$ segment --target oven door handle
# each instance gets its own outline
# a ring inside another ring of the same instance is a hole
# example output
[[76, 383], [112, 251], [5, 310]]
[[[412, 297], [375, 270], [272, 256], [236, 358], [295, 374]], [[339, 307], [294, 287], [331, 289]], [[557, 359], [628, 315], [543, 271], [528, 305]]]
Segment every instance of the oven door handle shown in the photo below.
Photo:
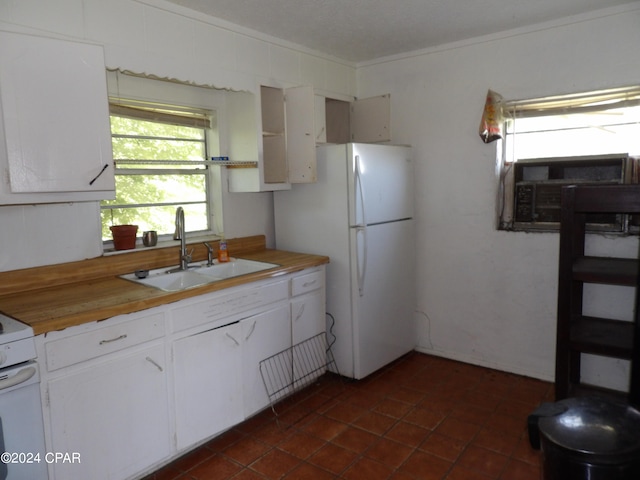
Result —
[[21, 370], [15, 375], [11, 377], [0, 381], [0, 390], [6, 389], [27, 381], [36, 374], [36, 367], [28, 367]]

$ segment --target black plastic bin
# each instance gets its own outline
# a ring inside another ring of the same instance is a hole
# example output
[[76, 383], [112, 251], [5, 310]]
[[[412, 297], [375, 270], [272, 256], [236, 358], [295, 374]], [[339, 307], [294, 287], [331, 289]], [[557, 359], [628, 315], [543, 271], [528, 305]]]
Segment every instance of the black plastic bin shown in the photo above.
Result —
[[640, 480], [640, 411], [626, 404], [615, 402], [601, 397], [576, 397], [542, 405], [528, 417], [529, 437], [532, 447], [542, 451], [542, 462], [543, 480]]

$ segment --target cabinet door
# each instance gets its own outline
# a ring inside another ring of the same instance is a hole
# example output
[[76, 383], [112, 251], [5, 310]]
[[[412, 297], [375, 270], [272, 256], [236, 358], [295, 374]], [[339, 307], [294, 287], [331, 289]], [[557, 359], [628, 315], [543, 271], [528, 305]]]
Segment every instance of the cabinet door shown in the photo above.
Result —
[[286, 129], [288, 177], [290, 183], [312, 183], [317, 181], [315, 143], [315, 99], [313, 87], [295, 87], [286, 89], [285, 94]]
[[[390, 94], [360, 99], [351, 102], [329, 98], [325, 98], [324, 111], [326, 133], [324, 142], [338, 144], [352, 142], [369, 143], [391, 141], [390, 120]], [[319, 144], [323, 139], [318, 139]], [[322, 106], [316, 108], [322, 109]]]
[[292, 336], [293, 344], [297, 344], [325, 331], [325, 298], [323, 290], [318, 290], [311, 294], [293, 299], [291, 303], [292, 325]]
[[256, 192], [289, 189], [287, 166], [286, 147], [284, 92], [280, 87], [258, 86], [258, 94], [243, 92], [227, 92], [227, 113], [229, 125], [229, 155], [231, 161], [257, 161], [257, 168], [228, 168], [229, 190], [233, 192]]
[[[1, 159], [9, 165], [9, 193], [27, 194], [45, 192], [51, 193], [50, 201], [61, 200], [56, 194], [67, 192], [68, 198], [93, 199], [112, 198], [115, 189], [105, 69], [103, 51], [99, 46], [4, 32], [0, 32], [0, 96], [3, 110], [0, 119], [4, 126], [7, 159]], [[85, 197], [72, 196], [73, 192], [86, 192]]]
[[289, 309], [288, 304], [275, 309], [244, 319], [241, 323], [242, 328], [243, 350], [244, 411], [246, 418], [270, 405], [270, 399], [266, 388], [270, 392], [281, 392], [278, 398], [288, 392], [291, 381], [291, 367], [290, 354], [284, 353], [264, 366], [264, 379], [259, 366], [261, 361], [286, 350], [291, 347], [291, 333]]
[[241, 365], [241, 338], [240, 325], [237, 323], [176, 340], [173, 345], [173, 360], [175, 395], [177, 447], [179, 451], [211, 436], [243, 420]]
[[157, 345], [87, 368], [77, 368], [61, 377], [48, 381], [48, 396], [51, 422], [52, 452], [79, 452], [81, 463], [56, 463], [52, 465], [56, 479], [82, 478], [87, 479], [116, 479], [127, 478], [170, 455], [171, 451], [164, 345]]
[[390, 120], [390, 94], [373, 97], [360, 99], [351, 103], [350, 127], [351, 133], [351, 141], [365, 143], [391, 141]]
[[304, 296], [294, 298], [291, 303], [292, 327], [292, 339], [295, 346], [293, 350], [294, 378], [294, 383], [296, 387], [309, 383], [326, 372], [326, 337], [314, 337], [319, 334], [325, 332], [325, 299], [324, 290], [320, 289]]
[[324, 96], [316, 94], [314, 96], [314, 135], [316, 143], [327, 143], [326, 110], [326, 100]]

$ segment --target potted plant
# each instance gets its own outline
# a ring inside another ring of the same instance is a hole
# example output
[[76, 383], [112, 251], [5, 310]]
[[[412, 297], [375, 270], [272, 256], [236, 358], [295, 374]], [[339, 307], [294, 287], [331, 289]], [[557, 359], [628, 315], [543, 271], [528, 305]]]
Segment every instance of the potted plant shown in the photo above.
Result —
[[126, 250], [135, 248], [138, 225], [115, 225], [110, 227], [112, 233], [114, 246], [115, 250]]

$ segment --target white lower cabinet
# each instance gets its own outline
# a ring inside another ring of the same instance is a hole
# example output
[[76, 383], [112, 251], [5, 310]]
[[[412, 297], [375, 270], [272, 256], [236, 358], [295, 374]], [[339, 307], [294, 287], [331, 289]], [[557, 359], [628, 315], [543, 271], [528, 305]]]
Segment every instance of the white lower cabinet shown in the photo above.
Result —
[[292, 340], [293, 344], [297, 344], [325, 331], [325, 299], [324, 290], [318, 290], [310, 294], [302, 297], [294, 298], [291, 303], [292, 325]]
[[292, 298], [290, 303], [291, 313], [292, 344], [296, 346], [293, 350], [293, 384], [296, 388], [308, 384], [323, 374], [326, 370], [327, 357], [326, 352], [326, 336], [314, 337], [326, 331], [324, 266], [309, 273], [305, 273], [294, 277], [291, 282], [291, 292]]
[[274, 309], [245, 319], [241, 321], [243, 345], [243, 378], [244, 390], [243, 394], [245, 418], [269, 406], [270, 402], [266, 387], [268, 385], [270, 393], [286, 389], [291, 383], [291, 361], [287, 359], [286, 355], [279, 356], [273, 364], [269, 363], [265, 365], [266, 375], [263, 382], [263, 376], [260, 371], [260, 362], [285, 350], [291, 346], [291, 335], [289, 305], [285, 304]]
[[171, 452], [169, 413], [165, 367], [165, 352], [163, 343], [148, 346], [89, 367], [76, 369], [47, 383], [50, 415], [51, 443], [47, 451], [80, 454], [80, 463], [52, 463], [54, 479], [120, 479], [127, 478], [168, 456]]
[[324, 330], [324, 266], [231, 288], [131, 314], [69, 328], [35, 337], [40, 362], [47, 451], [80, 454], [81, 463], [57, 463], [48, 465], [50, 480], [77, 478], [113, 480], [141, 478], [151, 470], [269, 406], [270, 400], [260, 369], [260, 362], [274, 355], [278, 357], [277, 378], [268, 379], [270, 390], [284, 388], [281, 398], [291, 391], [300, 373], [294, 365], [293, 344], [303, 342]]
[[177, 447], [179, 451], [197, 443], [243, 420], [241, 364], [242, 357], [241, 330], [239, 323], [235, 323], [176, 340], [173, 345], [176, 432]]
[[324, 292], [318, 291], [313, 294], [300, 298], [294, 299], [291, 304], [292, 316], [292, 343], [297, 346], [293, 349], [293, 360], [294, 368], [293, 383], [295, 387], [307, 384], [323, 374], [326, 370], [327, 359], [326, 354], [326, 337], [313, 337], [325, 331], [324, 304]]

